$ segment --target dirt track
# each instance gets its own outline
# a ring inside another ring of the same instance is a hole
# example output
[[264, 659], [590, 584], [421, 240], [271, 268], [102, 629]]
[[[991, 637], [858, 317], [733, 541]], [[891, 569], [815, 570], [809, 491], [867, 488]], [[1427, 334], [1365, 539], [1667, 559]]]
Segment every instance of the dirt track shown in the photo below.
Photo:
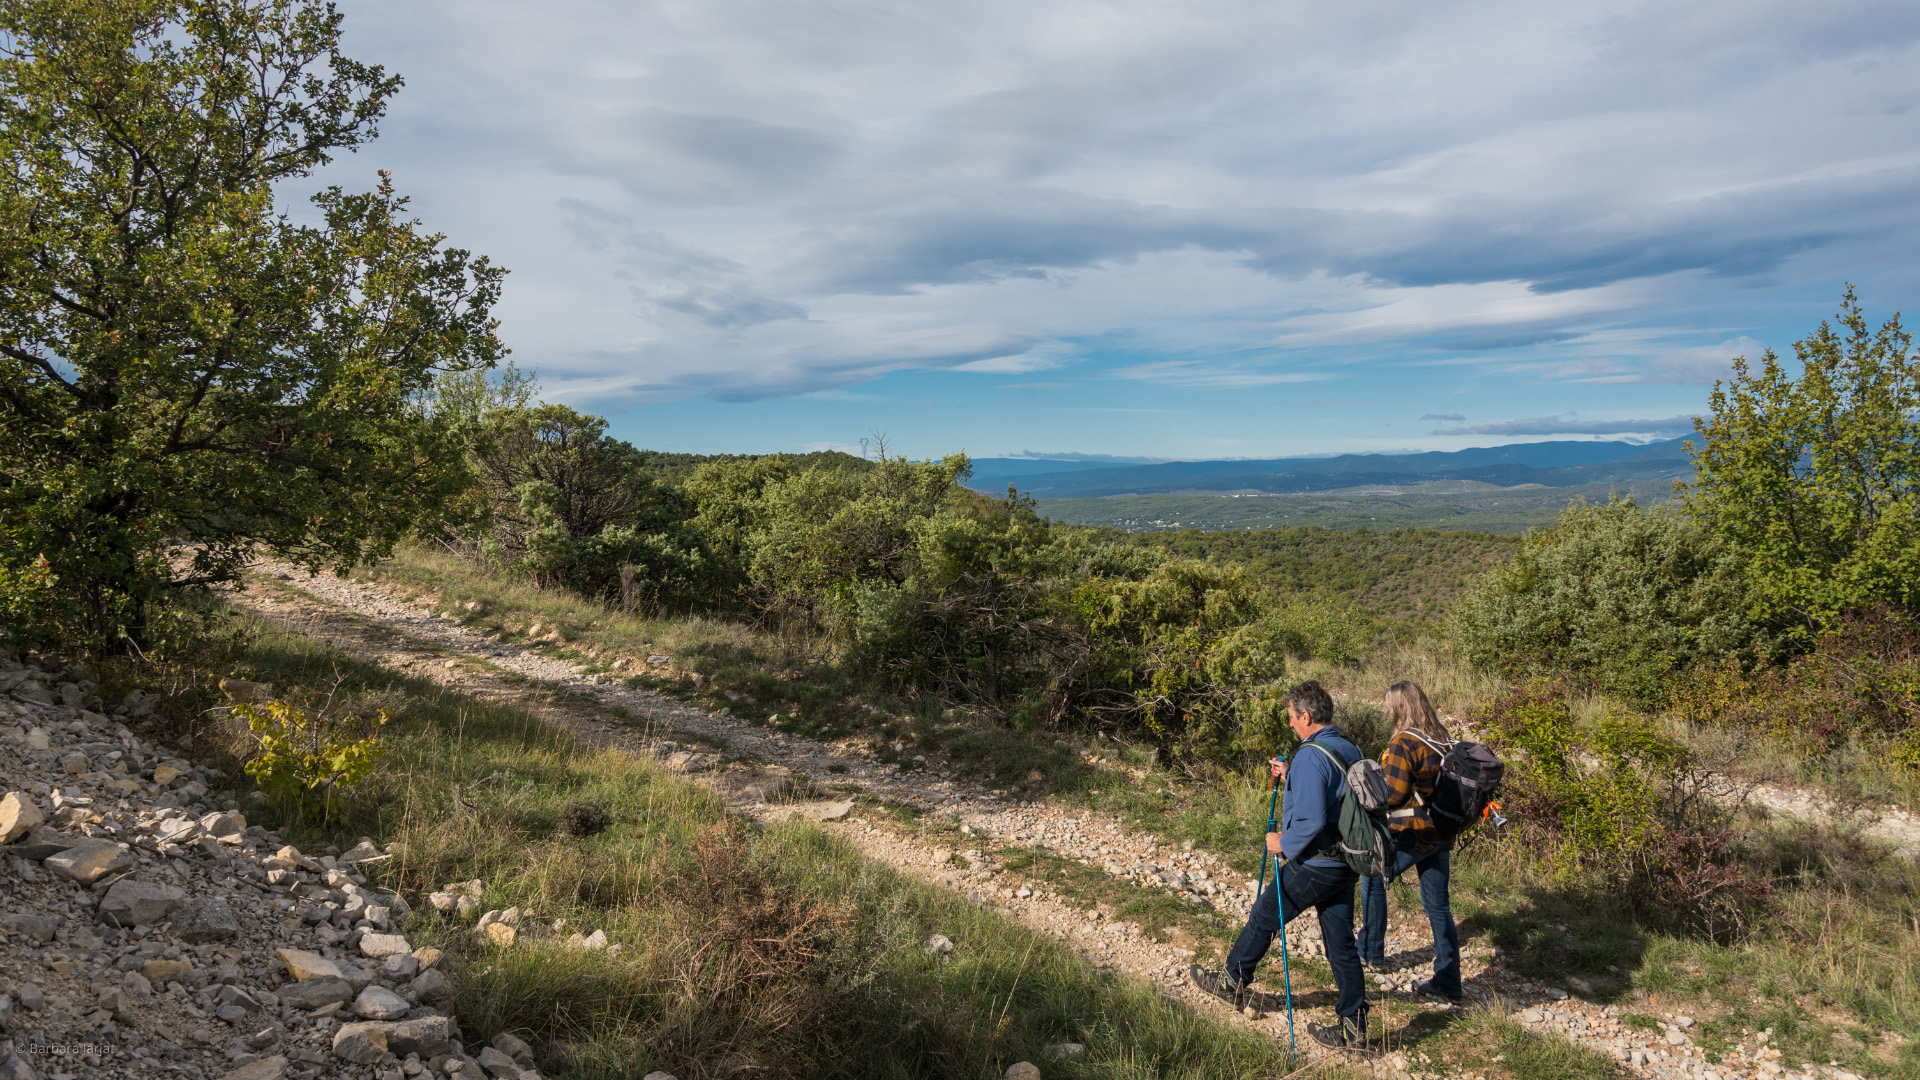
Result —
[[[258, 616], [356, 656], [481, 698], [519, 705], [590, 743], [649, 755], [715, 789], [737, 811], [757, 818], [809, 815], [868, 855], [916, 876], [963, 892], [1036, 930], [1065, 940], [1097, 967], [1142, 978], [1209, 1015], [1286, 1038], [1284, 1011], [1240, 1014], [1190, 986], [1183, 974], [1192, 954], [1174, 941], [1154, 941], [1154, 929], [1107, 920], [1000, 870], [994, 853], [1003, 844], [1034, 848], [1102, 870], [1138, 888], [1166, 888], [1240, 919], [1252, 901], [1249, 885], [1208, 852], [1163, 846], [1156, 837], [1132, 833], [1104, 815], [1040, 800], [1014, 801], [938, 774], [938, 762], [907, 775], [852, 748], [784, 734], [592, 671], [570, 659], [488, 637], [376, 585], [308, 575], [269, 563], [256, 568], [262, 584], [228, 599]], [[1610, 1054], [1640, 1074], [1739, 1077], [1781, 1075], [1758, 1061], [1705, 1067], [1688, 1044], [1622, 1030], [1606, 1009], [1559, 989], [1507, 976], [1492, 949], [1466, 940], [1463, 969], [1471, 1005], [1512, 1008], [1529, 1027], [1549, 1029]], [[1416, 1002], [1407, 991], [1431, 958], [1429, 931], [1418, 915], [1388, 936], [1389, 972], [1368, 979], [1405, 1006]], [[965, 827], [944, 864], [914, 831], [864, 807], [872, 799], [901, 803]], [[1331, 1020], [1331, 985], [1304, 985], [1296, 972], [1296, 1023]], [[1920, 824], [1889, 814], [1873, 828], [1898, 842], [1920, 843]], [[1315, 920], [1299, 919], [1288, 932], [1296, 956], [1318, 955]], [[1792, 792], [1768, 791], [1762, 800], [1786, 812], [1810, 812]], [[1379, 1064], [1383, 1075], [1406, 1075], [1397, 1054]], [[820, 798], [823, 783], [839, 794]]]

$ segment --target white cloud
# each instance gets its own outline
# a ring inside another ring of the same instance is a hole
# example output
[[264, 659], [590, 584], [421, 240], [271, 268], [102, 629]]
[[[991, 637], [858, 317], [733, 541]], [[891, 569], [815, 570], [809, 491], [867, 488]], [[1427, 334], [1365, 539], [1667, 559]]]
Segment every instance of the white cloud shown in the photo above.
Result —
[[443, 0], [397, 5], [347, 0], [350, 55], [396, 67], [409, 78], [380, 144], [330, 169], [328, 178], [361, 185], [376, 165], [392, 166], [430, 225], [510, 266], [504, 332], [553, 389], [602, 407], [691, 396], [749, 399], [844, 387], [899, 369], [934, 368], [1001, 376], [1093, 362], [1124, 382], [1225, 390], [1338, 377], [1349, 362], [1437, 357], [1548, 382], [1709, 383], [1729, 345], [1754, 352], [1751, 330], [1639, 332], [1681, 301], [1718, 301], [1795, 274], [1825, 282], [1836, 266], [1906, 266], [1920, 190], [1920, 7], [1889, 2], [1542, 5], [1500, 0], [1426, 9], [1376, 2], [1317, 6], [1248, 0], [846, 5], [819, 0], [666, 2]]

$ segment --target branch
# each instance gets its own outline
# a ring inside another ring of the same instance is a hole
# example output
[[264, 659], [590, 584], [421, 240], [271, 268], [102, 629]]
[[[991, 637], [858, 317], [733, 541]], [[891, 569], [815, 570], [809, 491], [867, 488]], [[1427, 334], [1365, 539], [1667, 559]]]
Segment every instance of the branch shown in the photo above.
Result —
[[0, 343], [0, 353], [37, 367], [59, 386], [74, 396], [79, 397], [78, 387], [59, 374], [54, 366], [44, 358], [4, 343]]

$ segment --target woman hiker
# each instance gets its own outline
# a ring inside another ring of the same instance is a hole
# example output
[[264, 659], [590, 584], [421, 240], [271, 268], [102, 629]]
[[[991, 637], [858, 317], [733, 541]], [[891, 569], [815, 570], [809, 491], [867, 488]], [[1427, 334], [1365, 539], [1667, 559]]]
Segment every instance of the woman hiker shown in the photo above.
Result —
[[1434, 977], [1415, 986], [1413, 991], [1457, 1003], [1464, 999], [1460, 970], [1458, 931], [1450, 910], [1449, 885], [1452, 835], [1442, 832], [1428, 819], [1423, 807], [1430, 800], [1450, 737], [1420, 685], [1411, 681], [1400, 681], [1389, 688], [1384, 703], [1394, 731], [1381, 760], [1389, 784], [1389, 827], [1394, 833], [1397, 855], [1389, 878], [1365, 878], [1362, 884], [1362, 922], [1358, 944], [1361, 961], [1370, 968], [1384, 967], [1387, 917], [1386, 885], [1410, 867], [1417, 869], [1422, 900], [1434, 937]]

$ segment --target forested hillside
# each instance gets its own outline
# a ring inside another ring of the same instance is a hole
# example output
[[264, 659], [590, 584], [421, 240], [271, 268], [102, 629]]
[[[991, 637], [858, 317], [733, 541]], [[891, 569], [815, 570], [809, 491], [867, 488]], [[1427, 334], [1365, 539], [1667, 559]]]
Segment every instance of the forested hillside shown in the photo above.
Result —
[[1138, 533], [1104, 530], [1097, 534], [1120, 542], [1222, 565], [1246, 566], [1257, 581], [1282, 591], [1357, 599], [1372, 614], [1403, 620], [1440, 620], [1450, 611], [1456, 599], [1484, 573], [1511, 558], [1521, 545], [1519, 536], [1429, 529], [1353, 530], [1284, 527], [1261, 530], [1190, 530]]

